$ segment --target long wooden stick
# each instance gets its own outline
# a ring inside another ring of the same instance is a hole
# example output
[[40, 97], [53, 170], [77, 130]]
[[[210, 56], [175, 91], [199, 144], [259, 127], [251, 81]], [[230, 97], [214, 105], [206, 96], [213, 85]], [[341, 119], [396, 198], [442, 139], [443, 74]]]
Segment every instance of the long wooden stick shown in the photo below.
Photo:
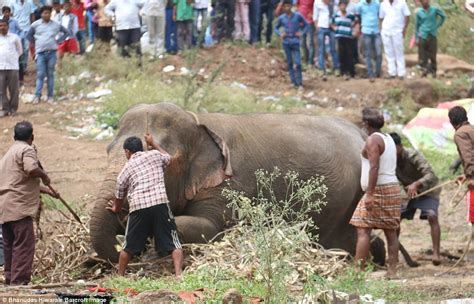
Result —
[[423, 192], [418, 194], [412, 198], [417, 198], [425, 195], [433, 191], [443, 187], [449, 184], [456, 182], [456, 180], [450, 180], [446, 182], [438, 185]]
[[464, 184], [459, 184], [458, 188], [454, 195], [452, 197], [448, 205], [451, 207], [449, 208], [454, 208], [454, 205], [453, 205], [456, 198], [459, 194], [462, 189], [463, 185]]
[[[451, 183], [453, 183], [457, 181], [455, 180], [452, 180], [439, 184], [423, 192], [418, 194], [415, 196], [411, 198], [407, 197], [406, 198], [410, 199], [414, 199], [425, 195], [429, 193], [445, 186]], [[381, 195], [377, 195], [377, 194], [373, 196], [383, 196]]]
[[149, 116], [149, 114], [150, 113], [146, 112], [146, 122], [145, 120], [146, 126], [146, 134], [149, 134], [149, 118], [148, 120]]
[[57, 197], [61, 202], [68, 210], [76, 220], [77, 221], [82, 225], [83, 224], [76, 212], [72, 209], [69, 205], [59, 194], [51, 185], [48, 185], [48, 187]]

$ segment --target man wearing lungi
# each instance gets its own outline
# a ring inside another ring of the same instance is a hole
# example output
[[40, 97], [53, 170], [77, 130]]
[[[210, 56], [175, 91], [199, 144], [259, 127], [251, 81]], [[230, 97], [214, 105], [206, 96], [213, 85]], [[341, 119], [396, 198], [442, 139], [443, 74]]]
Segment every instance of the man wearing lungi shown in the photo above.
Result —
[[372, 108], [365, 108], [362, 112], [363, 125], [369, 135], [361, 153], [362, 166], [361, 175], [361, 186], [365, 193], [354, 212], [350, 223], [357, 228], [357, 241], [355, 261], [363, 269], [368, 256], [372, 229], [383, 229], [388, 245], [388, 265], [387, 278], [392, 278], [396, 276], [399, 246], [397, 233], [400, 223], [401, 204], [400, 187], [396, 175], [397, 156], [395, 143], [389, 135], [381, 132], [384, 122], [383, 114], [378, 109]]
[[457, 106], [451, 109], [448, 114], [451, 124], [455, 130], [454, 140], [456, 144], [464, 169], [464, 175], [459, 178], [460, 183], [466, 183], [469, 190], [467, 194], [467, 199], [468, 221], [474, 224], [474, 126], [469, 123], [466, 110], [463, 107]]

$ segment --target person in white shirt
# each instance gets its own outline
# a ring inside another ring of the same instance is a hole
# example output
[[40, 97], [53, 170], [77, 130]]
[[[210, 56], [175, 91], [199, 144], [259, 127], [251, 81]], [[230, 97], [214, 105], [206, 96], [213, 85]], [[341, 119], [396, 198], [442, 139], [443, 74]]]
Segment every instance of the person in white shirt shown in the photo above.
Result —
[[149, 40], [149, 44], [153, 46], [153, 53], [156, 55], [162, 55], [165, 51], [164, 47], [165, 29], [165, 18], [166, 0], [147, 0], [143, 8], [143, 13], [144, 13], [147, 26], [148, 30]]
[[111, 17], [115, 16], [116, 32], [117, 37], [116, 38], [121, 56], [126, 57], [130, 57], [129, 49], [133, 49], [138, 57], [141, 57], [141, 49], [140, 45], [141, 33], [140, 10], [144, 5], [144, 0], [111, 0], [105, 8], [105, 14]]
[[[199, 36], [204, 29], [204, 32], [207, 27], [209, 20], [207, 20], [209, 4], [209, 0], [195, 0], [193, 6], [193, 12], [194, 16], [193, 25], [193, 40], [198, 44], [202, 43], [202, 41], [198, 41]], [[200, 22], [199, 21], [199, 17], [200, 19], [201, 17]]]
[[[20, 38], [16, 35], [8, 32], [9, 25], [7, 20], [0, 19], [0, 103], [2, 106], [2, 111], [0, 111], [0, 117], [9, 116], [14, 116], [18, 109], [19, 91], [19, 58], [23, 52]], [[9, 94], [7, 96], [7, 90]]]
[[313, 19], [316, 26], [317, 31], [318, 35], [318, 47], [319, 51], [318, 62], [319, 68], [323, 73], [322, 77], [323, 81], [327, 81], [326, 74], [326, 64], [325, 60], [326, 44], [326, 36], [329, 40], [329, 52], [331, 56], [332, 60], [333, 69], [337, 74], [339, 71], [339, 62], [336, 50], [335, 41], [335, 34], [331, 26], [332, 22], [332, 18], [334, 14], [334, 2], [327, 0], [316, 0], [314, 5], [313, 12]]
[[381, 34], [384, 47], [385, 56], [388, 63], [388, 70], [389, 78], [394, 78], [398, 76], [400, 79], [404, 79], [406, 73], [404, 51], [404, 39], [409, 22], [410, 11], [405, 0], [384, 0], [380, 6], [379, 16], [382, 22]]

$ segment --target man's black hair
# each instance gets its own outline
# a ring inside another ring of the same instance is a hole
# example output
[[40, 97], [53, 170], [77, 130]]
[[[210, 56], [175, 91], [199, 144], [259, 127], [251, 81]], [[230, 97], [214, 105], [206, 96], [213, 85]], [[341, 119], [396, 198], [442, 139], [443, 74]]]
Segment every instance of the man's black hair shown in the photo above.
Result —
[[43, 5], [40, 9], [40, 14], [41, 14], [45, 11], [49, 11], [51, 14], [53, 10], [52, 6], [46, 5], [44, 7]]
[[371, 107], [367, 107], [362, 110], [362, 117], [363, 121], [367, 122], [368, 126], [369, 126], [375, 129], [381, 129], [384, 125], [384, 118], [382, 112], [378, 109]]
[[8, 6], [4, 6], [2, 9], [2, 14], [3, 14], [7, 11], [9, 11], [11, 14], [11, 8]]
[[401, 137], [400, 137], [398, 133], [394, 132], [393, 132], [391, 133], [390, 134], [390, 135], [394, 141], [395, 144], [398, 145], [402, 145]]
[[283, 1], [283, 5], [284, 5], [288, 4], [293, 5], [292, 0], [285, 0]]
[[27, 121], [22, 121], [18, 123], [17, 123], [14, 128], [14, 140], [23, 141], [28, 141], [26, 140], [32, 139], [31, 138], [33, 134], [33, 127], [31, 123]]
[[2, 18], [0, 18], [0, 23], [3, 23], [7, 25], [8, 27], [9, 24], [7, 20]]
[[464, 107], [458, 106], [456, 106], [451, 109], [450, 109], [448, 114], [450, 122], [454, 126], [460, 125], [468, 121], [467, 113]]
[[123, 145], [123, 148], [130, 151], [132, 153], [140, 152], [143, 151], [143, 144], [140, 138], [139, 138], [135, 136], [131, 136], [126, 139]]

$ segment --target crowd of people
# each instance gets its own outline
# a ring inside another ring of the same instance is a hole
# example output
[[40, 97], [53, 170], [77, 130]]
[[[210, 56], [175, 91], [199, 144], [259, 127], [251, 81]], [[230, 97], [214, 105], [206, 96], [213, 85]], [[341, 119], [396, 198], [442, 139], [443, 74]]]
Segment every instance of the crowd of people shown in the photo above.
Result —
[[[295, 87], [303, 86], [301, 49], [306, 64], [320, 69], [322, 80], [327, 80], [327, 68], [331, 67], [335, 75], [344, 76], [347, 80], [355, 76], [355, 64], [362, 61], [358, 54], [362, 52], [370, 81], [382, 76], [382, 51], [384, 51], [388, 66], [388, 78], [405, 78], [404, 40], [409, 22], [410, 10], [405, 0], [361, 0], [357, 3], [346, 0], [215, 0], [106, 0], [0, 0], [2, 14], [0, 29], [0, 95], [3, 107], [0, 116], [14, 115], [18, 107], [18, 92], [23, 83], [30, 57], [36, 61], [37, 77], [34, 104], [42, 101], [43, 82], [47, 79], [46, 101], [54, 103], [54, 78], [56, 65], [61, 66], [61, 58], [66, 54], [84, 54], [88, 46], [110, 46], [112, 39], [116, 41], [120, 55], [127, 57], [135, 54], [141, 56], [141, 41], [144, 33], [154, 56], [160, 57], [167, 52], [173, 54], [194, 46], [208, 46], [225, 41], [239, 40], [254, 44], [260, 42], [270, 44], [274, 35], [280, 38], [286, 58], [291, 81]], [[446, 17], [441, 9], [430, 5], [429, 0], [422, 0], [416, 14], [414, 41], [418, 44], [420, 61], [424, 77], [429, 73], [436, 77], [436, 61], [438, 28], [442, 25]]]

